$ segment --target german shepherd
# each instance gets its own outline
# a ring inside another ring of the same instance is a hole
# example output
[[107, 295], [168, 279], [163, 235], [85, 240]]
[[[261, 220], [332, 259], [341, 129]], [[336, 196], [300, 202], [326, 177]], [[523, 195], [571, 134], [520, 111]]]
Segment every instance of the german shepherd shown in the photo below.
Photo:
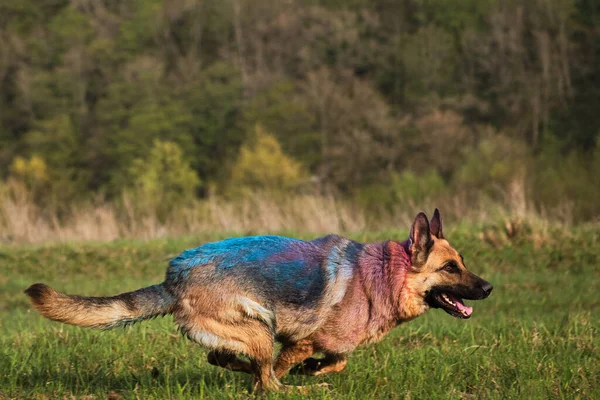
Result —
[[[49, 319], [79, 326], [104, 329], [125, 325], [160, 315], [171, 314], [183, 333], [192, 340], [210, 349], [207, 361], [214, 365], [251, 374], [257, 390], [279, 390], [284, 386], [278, 381], [296, 365], [295, 372], [314, 376], [343, 370], [348, 354], [360, 345], [377, 342], [398, 324], [414, 319], [431, 308], [440, 308], [456, 318], [468, 319], [473, 311], [462, 299], [478, 300], [489, 297], [493, 286], [467, 270], [462, 257], [444, 238], [440, 213], [436, 208], [431, 223], [422, 211], [415, 217], [408, 240], [363, 244], [335, 235], [326, 236], [309, 242], [276, 236], [234, 238], [207, 244], [184, 252], [169, 262], [164, 283], [111, 297], [86, 297], [62, 294], [43, 284], [33, 284], [25, 292], [42, 315]], [[274, 359], [274, 345], [276, 341], [282, 344], [280, 353]], [[310, 358], [317, 352], [324, 354], [321, 359]]]

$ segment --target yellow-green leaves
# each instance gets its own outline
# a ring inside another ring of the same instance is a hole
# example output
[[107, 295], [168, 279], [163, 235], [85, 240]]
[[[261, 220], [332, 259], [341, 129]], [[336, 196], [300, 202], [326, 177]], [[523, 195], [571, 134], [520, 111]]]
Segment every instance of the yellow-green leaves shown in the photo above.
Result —
[[260, 125], [256, 125], [253, 135], [250, 135], [250, 139], [241, 147], [238, 159], [232, 171], [230, 186], [230, 192], [237, 193], [249, 190], [267, 190], [271, 191], [295, 189], [307, 180], [307, 173], [298, 162], [283, 152], [279, 143], [275, 137], [264, 130]]

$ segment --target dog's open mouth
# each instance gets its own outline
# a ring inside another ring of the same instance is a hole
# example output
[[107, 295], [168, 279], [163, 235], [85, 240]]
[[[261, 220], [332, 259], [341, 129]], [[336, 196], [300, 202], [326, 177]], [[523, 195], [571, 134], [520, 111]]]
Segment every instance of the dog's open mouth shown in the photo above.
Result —
[[441, 308], [449, 314], [455, 317], [459, 318], [468, 319], [472, 315], [473, 308], [466, 305], [465, 304], [462, 299], [449, 293], [439, 292], [429, 296], [429, 304], [436, 308]]

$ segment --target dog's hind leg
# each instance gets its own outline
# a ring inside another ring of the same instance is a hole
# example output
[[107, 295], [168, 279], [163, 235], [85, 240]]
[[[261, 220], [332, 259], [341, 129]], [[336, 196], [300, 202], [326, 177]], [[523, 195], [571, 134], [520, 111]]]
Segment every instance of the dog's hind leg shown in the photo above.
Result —
[[[209, 362], [219, 365], [232, 370], [247, 372], [253, 375], [254, 381], [254, 388], [259, 391], [280, 389], [282, 385], [276, 377], [273, 371], [274, 334], [263, 323], [248, 318], [243, 320], [238, 320], [236, 324], [224, 324], [214, 320], [204, 319], [202, 323], [202, 330], [188, 332], [189, 337], [201, 344], [212, 349], [211, 355], [209, 355]], [[234, 354], [242, 354], [249, 357], [250, 363], [240, 359]]]
[[[203, 319], [201, 328], [187, 330], [187, 336], [198, 343], [212, 349], [208, 359], [210, 363], [233, 370], [246, 372], [252, 374], [254, 379], [254, 390], [279, 390], [282, 386], [273, 371], [273, 350], [274, 342], [272, 333], [258, 321], [249, 319], [240, 321], [235, 325], [231, 324], [223, 324], [214, 320]], [[234, 354], [242, 354], [249, 357], [250, 363], [240, 359]]]
[[291, 373], [294, 374], [316, 376], [328, 373], [336, 373], [342, 371], [345, 367], [347, 363], [347, 357], [343, 354], [333, 354], [327, 353], [324, 358], [319, 359], [311, 358], [305, 359], [303, 363], [292, 370]]
[[[275, 330], [275, 314], [258, 300], [245, 295], [241, 286], [235, 281], [221, 280], [218, 285], [205, 286], [197, 285], [190, 286], [180, 295], [180, 299], [174, 308], [173, 314], [175, 320], [185, 334], [191, 339], [217, 353], [212, 353], [208, 360], [218, 364], [230, 364], [230, 368], [249, 372], [253, 375], [255, 390], [278, 390], [282, 386], [273, 371], [273, 365]], [[234, 362], [238, 359], [220, 360], [219, 353], [232, 354], [242, 354], [248, 356], [251, 361], [247, 364]], [[206, 278], [201, 270], [197, 275], [189, 278], [195, 281], [202, 281]]]

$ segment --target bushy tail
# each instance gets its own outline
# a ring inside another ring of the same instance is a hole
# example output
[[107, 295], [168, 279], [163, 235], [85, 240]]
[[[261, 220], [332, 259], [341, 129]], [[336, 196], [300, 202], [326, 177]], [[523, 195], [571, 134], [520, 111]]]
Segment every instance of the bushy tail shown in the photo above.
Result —
[[86, 297], [59, 293], [45, 284], [37, 283], [25, 290], [35, 308], [45, 317], [52, 320], [79, 326], [101, 329], [108, 329], [133, 323], [156, 316], [170, 313], [174, 302], [172, 295], [166, 290], [163, 284], [159, 284], [111, 297]]

